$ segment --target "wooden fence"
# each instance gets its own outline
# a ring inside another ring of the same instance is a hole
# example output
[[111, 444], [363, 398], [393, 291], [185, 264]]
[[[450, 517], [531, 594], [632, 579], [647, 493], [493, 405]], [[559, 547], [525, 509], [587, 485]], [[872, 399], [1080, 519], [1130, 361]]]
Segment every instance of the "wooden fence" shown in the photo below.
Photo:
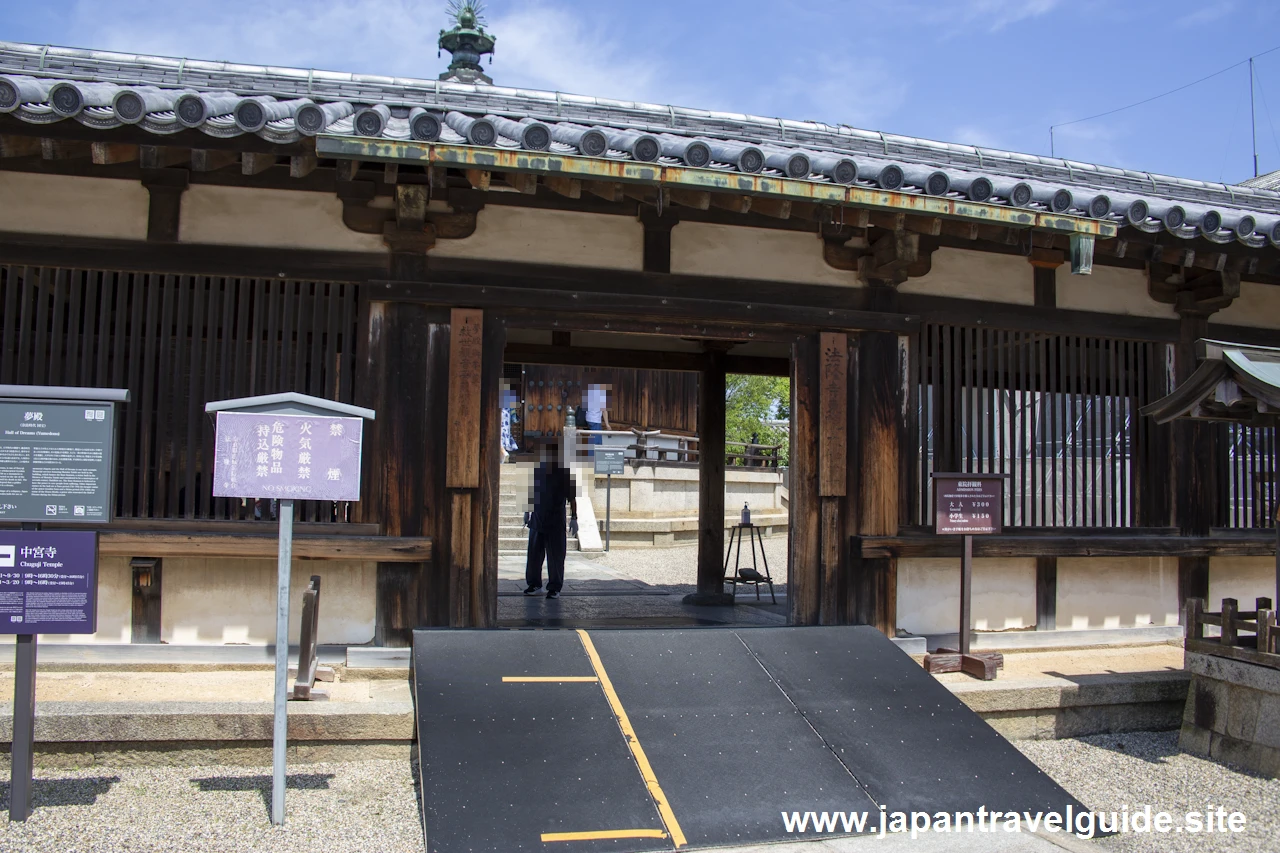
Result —
[[[1222, 600], [1222, 609], [1217, 612], [1207, 612], [1205, 599], [1194, 598], [1187, 601], [1184, 621], [1186, 650], [1207, 654], [1233, 658], [1280, 668], [1280, 650], [1276, 647], [1280, 639], [1280, 628], [1277, 624], [1277, 615], [1270, 598], [1257, 598], [1253, 611], [1240, 611], [1237, 599], [1227, 598]], [[1205, 626], [1215, 626], [1221, 629], [1218, 637], [1205, 637]]]

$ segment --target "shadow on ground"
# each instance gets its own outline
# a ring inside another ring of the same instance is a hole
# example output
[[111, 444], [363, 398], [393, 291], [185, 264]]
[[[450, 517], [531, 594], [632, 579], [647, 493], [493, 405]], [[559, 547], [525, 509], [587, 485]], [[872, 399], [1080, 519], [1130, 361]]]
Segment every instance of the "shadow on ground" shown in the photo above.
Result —
[[[120, 776], [103, 776], [99, 777], [71, 777], [56, 779], [33, 779], [33, 804], [34, 808], [69, 806], [83, 806], [94, 805], [98, 797], [108, 792], [114, 784], [120, 782]], [[10, 805], [9, 794], [11, 785], [7, 782], [0, 782], [0, 811], [7, 812]]]
[[[191, 779], [201, 792], [248, 792], [257, 791], [261, 796], [266, 810], [270, 813], [272, 793], [272, 776], [264, 774], [249, 776], [220, 776]], [[324, 790], [329, 788], [329, 781], [335, 777], [333, 773], [296, 773], [286, 775], [285, 790]]]

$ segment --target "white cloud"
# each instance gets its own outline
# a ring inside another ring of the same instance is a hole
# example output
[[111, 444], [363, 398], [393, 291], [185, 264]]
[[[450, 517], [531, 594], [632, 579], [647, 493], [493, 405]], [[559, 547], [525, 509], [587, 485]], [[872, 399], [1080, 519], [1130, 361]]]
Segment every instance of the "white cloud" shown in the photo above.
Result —
[[878, 129], [906, 100], [909, 87], [902, 75], [895, 73], [879, 60], [871, 57], [854, 58], [827, 56], [814, 57], [805, 74], [784, 74], [761, 86], [756, 101], [768, 112], [780, 117]]
[[1047, 14], [1060, 4], [1061, 0], [946, 0], [940, 3], [927, 1], [908, 4], [899, 2], [895, 5], [927, 24], [945, 27], [971, 27], [976, 24], [982, 29], [994, 32], [1013, 24]]
[[1236, 7], [1234, 0], [1217, 0], [1196, 11], [1180, 17], [1173, 22], [1175, 27], [1184, 28], [1193, 28], [1214, 22], [1230, 14]]

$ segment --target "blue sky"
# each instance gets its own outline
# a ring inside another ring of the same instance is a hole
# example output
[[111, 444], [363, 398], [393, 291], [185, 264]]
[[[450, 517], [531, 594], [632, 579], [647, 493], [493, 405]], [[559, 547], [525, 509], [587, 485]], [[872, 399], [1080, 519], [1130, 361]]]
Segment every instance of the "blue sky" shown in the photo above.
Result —
[[[489, 30], [499, 37], [491, 75], [501, 84], [843, 124], [897, 133], [1048, 155], [1050, 126], [1158, 95], [1280, 44], [1280, 3], [1233, 0], [777, 0], [607, 2], [580, 0], [488, 0]], [[445, 21], [444, 0], [47, 0], [39, 4], [0, 0], [3, 39], [135, 52], [394, 75], [435, 77], [448, 62], [436, 57], [435, 41]], [[1061, 127], [1056, 134], [1058, 156], [1179, 176], [1234, 182], [1251, 176], [1248, 71], [1242, 66], [1184, 91], [1102, 120]], [[1280, 169], [1280, 50], [1256, 60], [1257, 139], [1262, 172]]]

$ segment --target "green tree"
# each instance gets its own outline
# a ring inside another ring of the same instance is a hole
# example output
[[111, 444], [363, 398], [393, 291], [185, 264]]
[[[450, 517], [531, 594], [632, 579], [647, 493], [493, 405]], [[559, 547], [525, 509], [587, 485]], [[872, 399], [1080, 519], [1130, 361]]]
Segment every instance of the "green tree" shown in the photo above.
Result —
[[786, 418], [790, 409], [790, 384], [788, 378], [732, 374], [726, 377], [726, 441], [750, 442], [754, 434], [759, 444], [780, 444], [779, 455], [781, 464], [789, 464], [789, 431], [785, 425], [779, 426], [767, 422]]

